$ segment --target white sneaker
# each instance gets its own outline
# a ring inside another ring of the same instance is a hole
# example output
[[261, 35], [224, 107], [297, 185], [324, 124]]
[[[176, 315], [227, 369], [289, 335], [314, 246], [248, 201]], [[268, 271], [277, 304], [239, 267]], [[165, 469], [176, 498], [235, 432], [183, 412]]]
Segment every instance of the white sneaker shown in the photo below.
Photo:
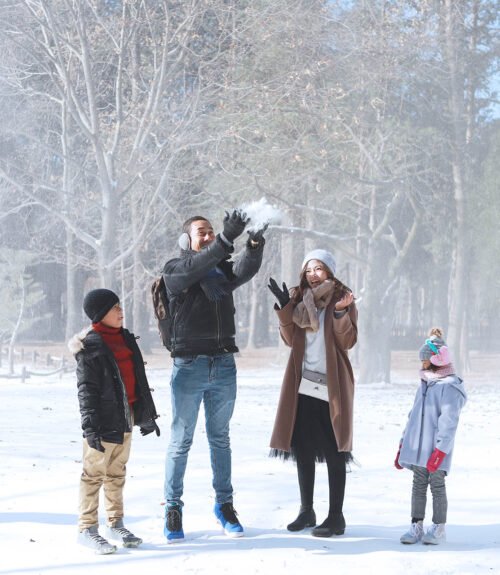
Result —
[[430, 527], [422, 538], [422, 543], [428, 545], [437, 545], [446, 541], [445, 523], [441, 524], [434, 524]]
[[419, 542], [422, 538], [424, 534], [423, 523], [422, 519], [416, 523], [412, 523], [408, 531], [401, 536], [400, 542], [404, 544], [414, 544]]
[[125, 527], [122, 518], [116, 522], [114, 526], [107, 526], [105, 532], [106, 536], [110, 539], [114, 540], [121, 541], [124, 547], [129, 548], [135, 548], [142, 544], [142, 539], [136, 536]]
[[99, 534], [97, 525], [94, 525], [80, 532], [78, 536], [78, 542], [81, 544], [94, 549], [96, 554], [102, 555], [115, 553], [117, 549], [116, 546], [111, 544]]

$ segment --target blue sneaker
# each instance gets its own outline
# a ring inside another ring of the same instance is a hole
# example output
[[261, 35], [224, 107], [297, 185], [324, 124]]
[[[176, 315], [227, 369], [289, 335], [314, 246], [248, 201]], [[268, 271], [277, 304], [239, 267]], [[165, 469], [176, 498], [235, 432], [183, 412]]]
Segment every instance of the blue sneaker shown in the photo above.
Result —
[[223, 504], [215, 503], [214, 512], [217, 519], [222, 526], [226, 534], [230, 537], [242, 537], [244, 534], [244, 529], [237, 518], [237, 514], [231, 501]]
[[175, 503], [168, 506], [166, 510], [164, 533], [168, 543], [174, 543], [184, 540], [184, 534], [182, 524], [182, 507], [178, 504]]

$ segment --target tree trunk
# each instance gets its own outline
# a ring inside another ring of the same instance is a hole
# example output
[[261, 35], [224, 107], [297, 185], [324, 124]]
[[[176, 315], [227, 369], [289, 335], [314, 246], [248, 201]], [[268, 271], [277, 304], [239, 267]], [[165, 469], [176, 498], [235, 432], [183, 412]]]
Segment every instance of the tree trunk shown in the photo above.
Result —
[[359, 383], [390, 382], [391, 352], [390, 346], [391, 330], [394, 314], [394, 305], [388, 298], [384, 291], [387, 285], [387, 280], [384, 276], [387, 272], [387, 259], [382, 248], [372, 243], [369, 248], [368, 263], [366, 274], [366, 285], [371, 287], [364, 294], [361, 317], [358, 325], [359, 329], [359, 352], [360, 362]]
[[444, 0], [444, 19], [446, 62], [449, 74], [449, 108], [452, 126], [452, 177], [456, 219], [452, 272], [449, 289], [450, 301], [449, 305], [450, 311], [449, 315], [448, 342], [454, 354], [457, 370], [461, 371], [465, 358], [463, 344], [464, 312], [466, 308], [465, 293], [466, 231], [464, 166], [466, 162], [465, 145], [464, 100], [464, 81], [461, 58], [461, 52], [457, 36], [464, 28], [464, 23], [459, 6], [452, 0]]
[[8, 355], [9, 373], [11, 376], [14, 372], [14, 348], [17, 338], [23, 317], [26, 304], [26, 294], [24, 276], [24, 270], [22, 270], [20, 274], [20, 283], [21, 291], [20, 302], [20, 306], [17, 318], [16, 323], [12, 331], [8, 347]]
[[[283, 234], [281, 241], [281, 281], [285, 281], [289, 288], [298, 285], [302, 262], [305, 255], [305, 241], [303, 236], [299, 234]], [[303, 221], [304, 215], [302, 210], [292, 209], [288, 211], [286, 225], [299, 227], [303, 227]]]
[[246, 348], [248, 350], [252, 350], [256, 348], [256, 344], [255, 340], [257, 329], [258, 308], [259, 304], [259, 297], [260, 293], [258, 287], [257, 279], [254, 277], [251, 282], [250, 295], [250, 308], [248, 318], [248, 336]]
[[[80, 315], [78, 307], [80, 303], [80, 298], [77, 298], [76, 289], [77, 258], [74, 249], [74, 243], [75, 237], [72, 231], [66, 226], [65, 234], [66, 240], [66, 257], [65, 261], [66, 281], [66, 317], [65, 336], [67, 342], [79, 329], [79, 322]], [[71, 206], [74, 192], [72, 183], [74, 174], [73, 173], [71, 158], [71, 117], [68, 111], [67, 103], [63, 100], [61, 114], [61, 145], [64, 159], [63, 170], [63, 201], [65, 213], [68, 214], [72, 213]]]
[[74, 264], [75, 258], [73, 247], [74, 237], [70, 230], [66, 230], [66, 317], [65, 336], [68, 341], [80, 328], [80, 315], [79, 307], [81, 298], [77, 298], [76, 279], [76, 268]]

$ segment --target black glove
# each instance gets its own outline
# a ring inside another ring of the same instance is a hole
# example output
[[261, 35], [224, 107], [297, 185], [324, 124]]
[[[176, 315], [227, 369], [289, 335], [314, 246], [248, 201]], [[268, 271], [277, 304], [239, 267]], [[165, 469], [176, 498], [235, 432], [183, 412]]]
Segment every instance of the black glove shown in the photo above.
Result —
[[268, 287], [277, 299], [282, 309], [289, 303], [290, 297], [288, 289], [285, 282], [282, 283], [283, 288], [281, 291], [276, 282], [272, 277], [269, 281]]
[[86, 435], [86, 439], [88, 444], [91, 448], [101, 452], [104, 453], [106, 449], [102, 446], [101, 441], [101, 437], [95, 432], [91, 432]]
[[246, 213], [243, 213], [239, 210], [233, 210], [231, 216], [226, 210], [226, 215], [223, 221], [223, 234], [225, 238], [228, 242], [233, 243], [236, 238], [242, 234], [246, 225], [249, 221], [249, 218], [246, 217]]
[[160, 430], [156, 422], [152, 421], [147, 423], [140, 427], [140, 432], [142, 436], [145, 436], [155, 431], [156, 435], [160, 437]]
[[267, 229], [269, 225], [267, 222], [262, 228], [256, 231], [255, 230], [247, 231], [249, 235], [249, 239], [250, 247], [257, 247], [253, 245], [252, 246], [251, 242], [258, 243], [256, 244], [261, 244], [264, 240], [263, 235]]

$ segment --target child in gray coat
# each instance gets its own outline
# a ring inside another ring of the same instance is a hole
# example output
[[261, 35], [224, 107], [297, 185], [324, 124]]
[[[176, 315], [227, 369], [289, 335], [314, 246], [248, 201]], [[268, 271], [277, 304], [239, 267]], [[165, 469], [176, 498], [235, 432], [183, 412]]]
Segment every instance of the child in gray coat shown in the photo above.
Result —
[[[427, 339], [419, 351], [419, 359], [423, 363], [420, 372], [421, 382], [403, 434], [394, 464], [397, 469], [407, 468], [413, 470], [413, 481], [411, 511], [412, 519], [410, 528], [400, 539], [401, 543], [412, 544], [421, 541], [425, 544], [438, 544], [446, 540], [445, 527], [447, 516], [447, 502], [445, 478], [450, 469], [454, 440], [461, 410], [466, 401], [466, 394], [462, 380], [456, 374], [440, 328], [432, 328]], [[425, 534], [423, 525], [429, 484], [433, 500], [433, 510], [432, 525]]]

